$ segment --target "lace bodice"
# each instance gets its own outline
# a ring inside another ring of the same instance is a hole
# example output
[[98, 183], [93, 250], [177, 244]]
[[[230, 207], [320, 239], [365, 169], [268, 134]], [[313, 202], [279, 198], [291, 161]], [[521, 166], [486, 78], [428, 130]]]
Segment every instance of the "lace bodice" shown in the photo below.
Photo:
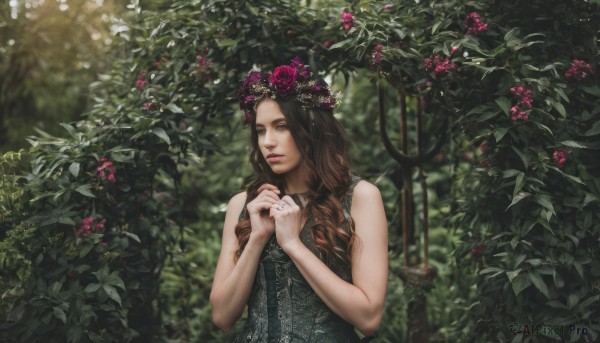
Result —
[[[273, 236], [263, 250], [255, 279], [248, 303], [248, 317], [244, 328], [236, 338], [236, 342], [297, 343], [350, 343], [359, 342], [359, 338], [351, 325], [338, 316], [325, 305], [308, 284], [291, 260], [278, 245], [276, 240]], [[309, 231], [313, 220], [308, 218], [300, 234], [301, 241], [319, 258], [319, 254]], [[361, 180], [357, 177], [353, 177], [352, 182], [342, 200], [344, 215], [349, 218], [354, 186]], [[329, 266], [337, 275], [348, 282], [352, 281], [350, 269]], [[303, 207], [298, 195], [290, 195], [299, 206]]]

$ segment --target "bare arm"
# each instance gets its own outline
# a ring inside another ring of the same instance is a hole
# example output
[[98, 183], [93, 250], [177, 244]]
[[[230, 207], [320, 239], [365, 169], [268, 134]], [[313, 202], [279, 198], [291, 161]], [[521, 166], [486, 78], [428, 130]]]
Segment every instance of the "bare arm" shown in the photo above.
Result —
[[355, 233], [359, 239], [352, 249], [352, 283], [348, 283], [335, 274], [298, 239], [289, 236], [280, 238], [281, 227], [276, 228], [278, 241], [284, 250], [291, 258], [301, 273], [316, 293], [330, 309], [342, 318], [356, 327], [365, 335], [371, 335], [378, 329], [382, 317], [387, 286], [388, 266], [388, 244], [387, 223], [380, 192], [375, 186], [365, 181], [360, 181], [355, 188], [352, 202], [351, 215], [355, 223]]
[[[246, 193], [239, 193], [231, 199], [228, 205], [224, 226], [221, 251], [216, 269], [210, 297], [213, 321], [217, 327], [224, 331], [229, 331], [242, 314], [248, 300], [253, 284], [262, 250], [273, 233], [274, 227], [269, 228], [269, 222], [273, 220], [268, 218], [268, 214], [260, 216], [260, 211], [270, 207], [271, 203], [279, 199], [275, 192], [267, 190], [262, 192], [255, 200], [247, 205], [251, 216], [253, 230], [243, 252], [236, 263], [234, 263], [234, 255], [239, 246], [234, 227], [238, 224], [238, 217], [244, 206], [246, 199]], [[259, 219], [253, 218], [257, 216], [262, 217], [263, 223]], [[252, 211], [258, 211], [255, 216]], [[259, 198], [266, 199], [261, 202]]]

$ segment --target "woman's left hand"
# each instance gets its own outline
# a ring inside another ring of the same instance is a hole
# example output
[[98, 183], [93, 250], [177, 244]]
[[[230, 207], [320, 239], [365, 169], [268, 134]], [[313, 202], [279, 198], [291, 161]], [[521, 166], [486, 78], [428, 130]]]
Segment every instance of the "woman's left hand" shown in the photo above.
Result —
[[301, 243], [300, 237], [302, 213], [300, 208], [291, 197], [286, 195], [282, 198], [280, 202], [273, 204], [270, 210], [270, 216], [275, 220], [275, 232], [278, 244], [285, 251], [294, 244]]

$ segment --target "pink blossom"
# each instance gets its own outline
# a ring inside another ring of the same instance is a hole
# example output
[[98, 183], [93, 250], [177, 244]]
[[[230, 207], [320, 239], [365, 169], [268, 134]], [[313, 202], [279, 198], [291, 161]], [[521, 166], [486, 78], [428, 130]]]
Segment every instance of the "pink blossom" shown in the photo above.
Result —
[[531, 89], [528, 89], [521, 85], [510, 88], [510, 92], [517, 101], [515, 105], [511, 107], [510, 111], [511, 115], [511, 121], [517, 121], [519, 120], [526, 121], [529, 119], [528, 112], [524, 108], [533, 108], [533, 93]]
[[465, 24], [467, 25], [467, 34], [471, 34], [474, 35], [478, 33], [485, 32], [489, 29], [488, 28], [487, 24], [483, 23], [478, 13], [477, 12], [473, 12], [468, 14], [465, 20]]
[[585, 62], [584, 60], [575, 59], [571, 62], [570, 66], [565, 73], [565, 78], [569, 81], [575, 82], [577, 81], [581, 81], [587, 77], [588, 75], [592, 73], [592, 69], [590, 64]]
[[[77, 237], [82, 236], [86, 237], [91, 235], [93, 233], [98, 233], [104, 230], [104, 226], [106, 221], [104, 218], [96, 218], [89, 216], [80, 220], [81, 226], [75, 231]], [[92, 229], [93, 226], [93, 231]]]
[[457, 68], [457, 65], [441, 55], [437, 53], [437, 55], [429, 57], [424, 59], [424, 64], [425, 70], [429, 72], [433, 72], [436, 78], [441, 74]]
[[555, 150], [553, 154], [553, 159], [554, 163], [558, 165], [559, 167], [563, 167], [570, 152], [569, 152], [564, 148], [563, 148], [559, 150]]
[[208, 58], [206, 54], [198, 54], [196, 57], [198, 62], [195, 66], [193, 72], [192, 70], [192, 75], [196, 77], [199, 81], [203, 82], [210, 79], [209, 73], [213, 63]]
[[458, 47], [452, 47], [450, 53], [452, 55], [453, 55], [458, 51]]
[[102, 179], [106, 179], [110, 182], [112, 183], [116, 182], [115, 171], [116, 171], [112, 161], [109, 160], [105, 157], [104, 157], [100, 159], [98, 164], [96, 168], [97, 175]]
[[385, 5], [384, 5], [383, 9], [386, 11], [388, 11], [392, 9], [393, 7], [393, 5], [391, 4], [387, 4]]
[[146, 81], [146, 77], [145, 73], [141, 73], [138, 77], [137, 82], [136, 80], [136, 85], [138, 88], [142, 88], [149, 84], [148, 83], [147, 79]]
[[372, 68], [376, 68], [380, 63], [381, 61], [381, 54], [383, 50], [383, 45], [379, 44], [374, 48], [374, 51], [371, 56], [371, 66]]
[[353, 15], [352, 13], [342, 12], [341, 16], [342, 20], [342, 26], [347, 33], [354, 25], [354, 20]]

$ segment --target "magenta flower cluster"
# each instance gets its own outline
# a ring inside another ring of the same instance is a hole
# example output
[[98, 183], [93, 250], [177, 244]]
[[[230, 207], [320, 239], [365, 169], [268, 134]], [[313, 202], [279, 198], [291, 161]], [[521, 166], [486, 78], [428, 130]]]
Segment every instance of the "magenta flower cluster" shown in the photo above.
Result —
[[85, 237], [89, 236], [93, 233], [101, 232], [104, 228], [106, 219], [102, 218], [102, 219], [90, 216], [84, 218], [80, 220], [81, 224], [79, 228], [77, 229], [76, 234], [78, 236], [85, 236]]
[[146, 74], [143, 72], [144, 73], [140, 73], [136, 82], [136, 87], [141, 88], [142, 88], [148, 85], [149, 82], [146, 79]]
[[240, 107], [244, 112], [244, 122], [246, 125], [251, 122], [255, 113], [257, 102], [267, 96], [275, 99], [281, 97], [285, 97], [292, 96], [305, 107], [308, 107], [332, 110], [336, 103], [333, 98], [329, 88], [327, 84], [321, 80], [311, 80], [311, 72], [308, 66], [304, 64], [300, 58], [297, 57], [292, 60], [290, 64], [277, 67], [272, 72], [254, 71], [250, 72], [243, 84], [238, 91], [238, 98]]
[[575, 82], [577, 81], [581, 81], [593, 72], [590, 64], [585, 62], [584, 60], [574, 59], [571, 63], [570, 67], [566, 70], [565, 74], [565, 78], [569, 81]]
[[424, 64], [425, 70], [429, 72], [433, 72], [435, 78], [441, 74], [457, 68], [457, 65], [449, 60], [449, 59], [445, 57], [440, 54], [438, 54], [424, 59]]
[[514, 121], [521, 120], [526, 121], [529, 119], [528, 114], [526, 108], [532, 108], [533, 99], [532, 94], [532, 90], [519, 85], [520, 86], [512, 87], [511, 86], [510, 91], [513, 95], [516, 98], [517, 102], [510, 110], [512, 117], [510, 118]]
[[210, 79], [209, 72], [212, 65], [213, 64], [211, 60], [210, 61], [205, 53], [196, 55], [197, 62], [192, 72], [192, 76], [196, 77], [199, 81], [203, 82]]
[[382, 58], [381, 54], [383, 50], [383, 45], [379, 44], [374, 48], [374, 50], [371, 56], [371, 66], [374, 70], [380, 63]]
[[467, 25], [467, 34], [475, 35], [479, 33], [486, 32], [488, 29], [488, 25], [482, 22], [480, 17], [478, 13], [476, 12], [472, 12], [467, 15], [467, 16], [465, 20], [465, 24]]
[[116, 182], [116, 178], [115, 174], [116, 170], [114, 166], [112, 161], [108, 160], [108, 158], [104, 157], [100, 159], [98, 164], [96, 168], [96, 172], [99, 178], [101, 179], [105, 179], [112, 183]]
[[570, 153], [564, 148], [562, 148], [562, 149], [554, 151], [553, 156], [554, 163], [560, 167], [563, 167], [566, 162], [567, 158]]
[[352, 13], [348, 13], [344, 11], [341, 15], [342, 21], [342, 25], [343, 29], [347, 32], [354, 26], [354, 20], [353, 15]]

